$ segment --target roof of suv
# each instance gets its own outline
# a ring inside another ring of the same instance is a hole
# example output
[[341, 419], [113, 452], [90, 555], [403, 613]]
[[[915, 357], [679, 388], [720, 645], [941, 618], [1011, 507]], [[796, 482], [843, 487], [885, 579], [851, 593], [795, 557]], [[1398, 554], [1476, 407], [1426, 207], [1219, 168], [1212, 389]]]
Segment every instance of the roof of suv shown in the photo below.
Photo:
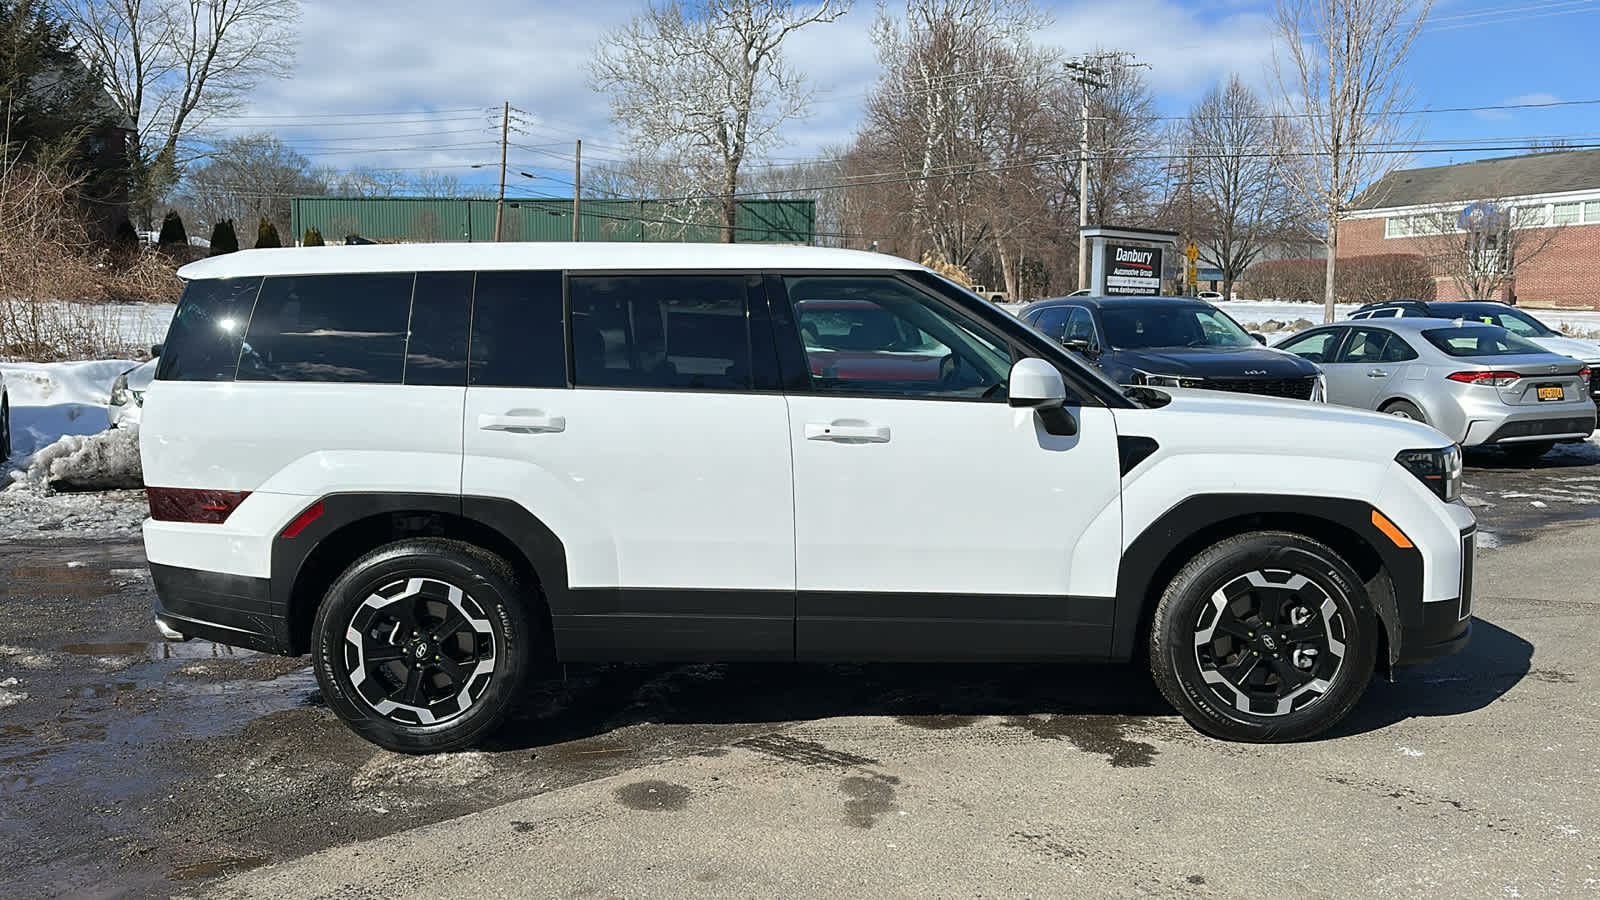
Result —
[[921, 265], [883, 253], [791, 245], [721, 244], [711, 243], [509, 242], [481, 243], [386, 244], [245, 250], [200, 260], [182, 267], [177, 273], [184, 280], [275, 275], [513, 269], [670, 270], [776, 268], [858, 270], [924, 270]]
[[1396, 331], [1419, 332], [1423, 330], [1465, 326], [1498, 327], [1474, 320], [1460, 321], [1454, 318], [1414, 316], [1388, 317], [1358, 320], [1347, 320], [1317, 325], [1318, 329], [1332, 327], [1384, 328]]
[[1080, 296], [1068, 296], [1037, 301], [1029, 307], [1040, 307], [1050, 305], [1068, 305], [1105, 308], [1113, 308], [1125, 306], [1151, 307], [1156, 306], [1194, 306], [1211, 308], [1211, 303], [1195, 298], [1176, 296], [1102, 296], [1098, 297]]

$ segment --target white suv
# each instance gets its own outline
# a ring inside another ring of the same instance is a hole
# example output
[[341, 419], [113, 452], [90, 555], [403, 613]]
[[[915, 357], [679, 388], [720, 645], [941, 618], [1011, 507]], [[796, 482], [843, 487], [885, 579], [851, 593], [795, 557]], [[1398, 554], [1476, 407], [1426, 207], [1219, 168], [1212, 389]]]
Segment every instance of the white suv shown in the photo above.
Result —
[[387, 748], [419, 753], [473, 745], [492, 730], [549, 662], [795, 660], [1147, 660], [1164, 694], [1198, 729], [1223, 738], [1270, 742], [1310, 737], [1340, 720], [1363, 692], [1375, 667], [1421, 662], [1458, 649], [1468, 640], [1474, 517], [1459, 499], [1460, 451], [1429, 427], [1373, 413], [1205, 391], [1122, 389], [1014, 318], [918, 265], [879, 254], [797, 247], [521, 243], [285, 249], [239, 252], [194, 263], [144, 408], [141, 442], [152, 517], [144, 527], [163, 634], [311, 656], [327, 703], [359, 733]]

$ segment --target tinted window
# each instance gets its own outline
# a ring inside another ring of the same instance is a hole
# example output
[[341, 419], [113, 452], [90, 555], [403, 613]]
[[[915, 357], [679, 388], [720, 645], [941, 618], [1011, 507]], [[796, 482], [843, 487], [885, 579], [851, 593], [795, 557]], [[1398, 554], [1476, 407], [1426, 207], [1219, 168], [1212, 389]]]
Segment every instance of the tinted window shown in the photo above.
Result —
[[1059, 341], [1064, 337], [1066, 323], [1070, 310], [1064, 307], [1053, 307], [1040, 312], [1032, 323], [1038, 330], [1054, 340]]
[[584, 276], [569, 279], [575, 383], [581, 387], [642, 387], [684, 390], [748, 390], [752, 387], [750, 335], [746, 299], [746, 279], [742, 276]]
[[1414, 360], [1418, 358], [1417, 352], [1403, 339], [1397, 334], [1390, 333], [1384, 346], [1380, 361], [1385, 362], [1394, 362]]
[[416, 385], [464, 386], [466, 382], [468, 337], [474, 276], [471, 272], [417, 273], [409, 322], [404, 374], [404, 383]]
[[1067, 340], [1078, 340], [1087, 341], [1092, 349], [1096, 349], [1098, 345], [1092, 315], [1087, 309], [1079, 308], [1074, 308], [1069, 316], [1065, 336]]
[[1193, 347], [1202, 346], [1247, 347], [1256, 345], [1254, 339], [1223, 313], [1211, 307], [1198, 305], [1154, 304], [1149, 306], [1122, 306], [1102, 307], [1101, 316], [1106, 332], [1107, 343], [1114, 347], [1130, 349], [1157, 347]]
[[830, 392], [953, 397], [1004, 401], [1011, 357], [1004, 340], [908, 285], [889, 276], [846, 277], [786, 277], [787, 293], [795, 311], [814, 390]]
[[1329, 362], [1338, 344], [1343, 329], [1330, 329], [1324, 331], [1310, 332], [1291, 339], [1279, 345], [1279, 349], [1289, 352], [1311, 361], [1322, 363]]
[[266, 278], [241, 353], [238, 376], [240, 380], [398, 384], [402, 377], [413, 276], [410, 272], [336, 275], [303, 275]]
[[261, 278], [191, 280], [185, 288], [164, 343], [156, 377], [163, 380], [192, 381], [232, 381], [235, 377], [244, 332], [261, 285]]
[[518, 387], [565, 387], [567, 383], [560, 272], [497, 271], [477, 273], [472, 316], [470, 359], [470, 384], [477, 386]]
[[1435, 329], [1422, 332], [1423, 336], [1432, 344], [1450, 356], [1460, 357], [1502, 356], [1545, 353], [1543, 349], [1530, 341], [1512, 334], [1499, 327], [1484, 325], [1468, 325], [1463, 327]]
[[1482, 304], [1459, 304], [1443, 303], [1432, 306], [1438, 318], [1462, 318], [1504, 328], [1514, 334], [1523, 337], [1551, 337], [1559, 334], [1531, 316], [1521, 311], [1508, 308], [1498, 309]]

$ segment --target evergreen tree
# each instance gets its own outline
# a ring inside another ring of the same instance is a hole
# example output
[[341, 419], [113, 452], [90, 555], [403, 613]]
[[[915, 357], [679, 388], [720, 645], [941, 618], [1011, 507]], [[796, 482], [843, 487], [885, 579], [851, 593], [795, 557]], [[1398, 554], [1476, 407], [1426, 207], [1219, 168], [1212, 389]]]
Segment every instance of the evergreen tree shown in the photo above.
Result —
[[74, 44], [67, 27], [54, 18], [44, 0], [9, 0], [0, 3], [0, 102], [6, 104], [0, 115], [9, 114], [10, 152], [19, 154], [23, 159], [53, 165], [64, 165], [82, 175], [90, 166], [93, 151], [87, 139], [96, 129], [116, 123], [116, 113], [103, 94], [99, 73], [85, 66], [74, 52]]
[[324, 246], [325, 242], [320, 230], [316, 227], [308, 227], [304, 233], [302, 245], [307, 247], [318, 246], [316, 247]]
[[278, 248], [282, 246], [278, 232], [274, 224], [263, 216], [259, 221], [257, 242], [256, 240], [255, 248]]
[[118, 252], [131, 253], [137, 251], [139, 244], [139, 239], [136, 231], [130, 221], [124, 219], [118, 227], [113, 239], [113, 245]]
[[164, 248], [173, 245], [188, 246], [188, 238], [184, 224], [177, 211], [169, 211], [164, 217], [158, 238], [158, 245]]
[[225, 219], [215, 224], [211, 237], [210, 255], [215, 256], [235, 252], [240, 249], [234, 225], [232, 219]]

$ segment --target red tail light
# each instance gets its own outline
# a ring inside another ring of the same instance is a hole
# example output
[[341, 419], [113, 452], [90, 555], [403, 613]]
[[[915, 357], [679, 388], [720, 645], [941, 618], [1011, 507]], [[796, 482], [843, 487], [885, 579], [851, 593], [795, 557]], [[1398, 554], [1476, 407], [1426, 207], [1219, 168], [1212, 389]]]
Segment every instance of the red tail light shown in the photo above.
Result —
[[1447, 376], [1448, 379], [1456, 382], [1472, 384], [1486, 384], [1498, 387], [1507, 385], [1523, 377], [1520, 373], [1508, 371], [1468, 371], [1454, 373]]
[[159, 521], [184, 522], [207, 524], [223, 524], [248, 495], [248, 491], [221, 491], [215, 490], [147, 487], [147, 496], [152, 518]]

